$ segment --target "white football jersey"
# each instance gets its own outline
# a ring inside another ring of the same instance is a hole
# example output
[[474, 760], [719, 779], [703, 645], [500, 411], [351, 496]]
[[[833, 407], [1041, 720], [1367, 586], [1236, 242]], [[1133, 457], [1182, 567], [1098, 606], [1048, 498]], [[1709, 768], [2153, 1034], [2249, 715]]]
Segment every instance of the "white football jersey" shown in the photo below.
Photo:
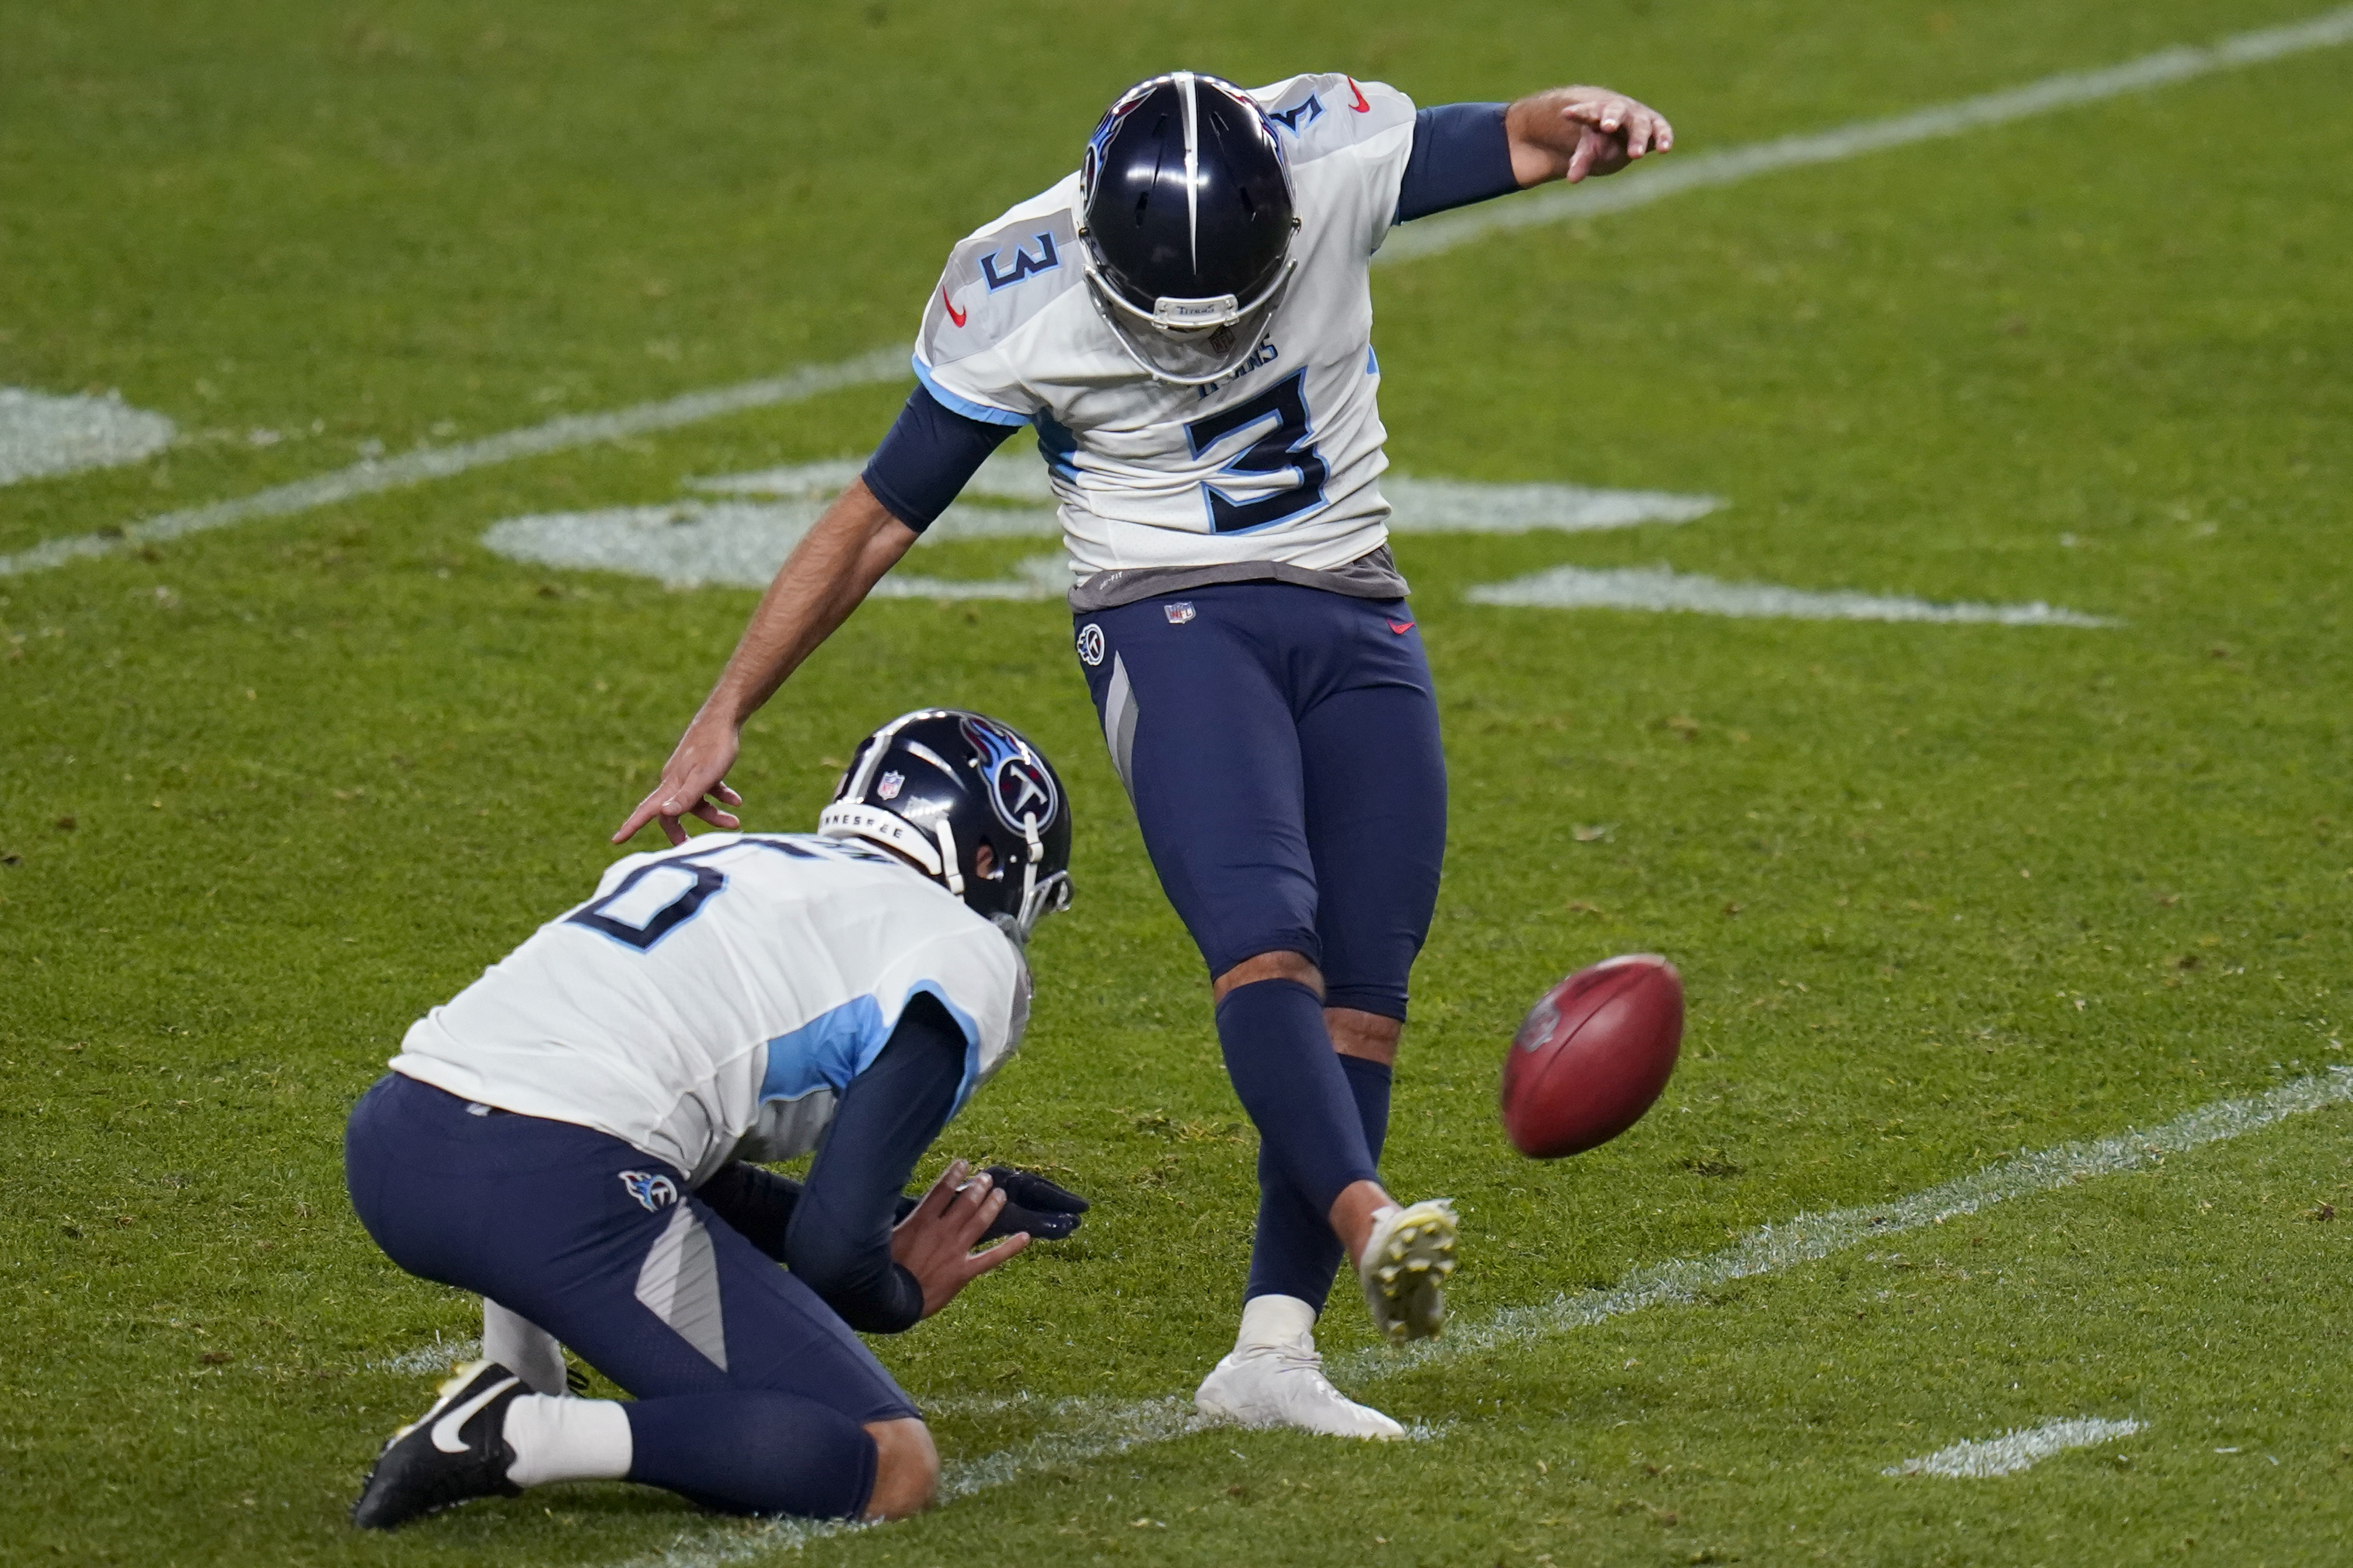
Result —
[[1028, 1018], [1031, 983], [1018, 948], [958, 898], [882, 851], [856, 841], [807, 836], [713, 833], [675, 848], [628, 857], [607, 868], [595, 898], [546, 924], [457, 997], [412, 1026], [391, 1068], [473, 1102], [597, 1129], [676, 1167], [698, 1185], [733, 1157], [781, 1161], [811, 1151], [846, 1086], [876, 1058], [912, 997], [926, 993], [945, 1005], [968, 1042], [957, 1110], [1018, 1046]]
[[1298, 272], [1257, 353], [1222, 384], [1196, 388], [1152, 381], [1124, 351], [1084, 283], [1076, 174], [978, 230], [956, 247], [927, 308], [914, 356], [918, 377], [946, 407], [987, 422], [1035, 426], [1051, 473], [1074, 574], [1273, 561], [1317, 572], [1335, 569], [1383, 545], [1388, 510], [1377, 480], [1387, 465], [1373, 349], [1369, 262], [1393, 221], [1414, 130], [1414, 104], [1392, 88], [1326, 73], [1297, 77], [1250, 94], [1268, 110], [1289, 165], [1300, 227], [1293, 244]]

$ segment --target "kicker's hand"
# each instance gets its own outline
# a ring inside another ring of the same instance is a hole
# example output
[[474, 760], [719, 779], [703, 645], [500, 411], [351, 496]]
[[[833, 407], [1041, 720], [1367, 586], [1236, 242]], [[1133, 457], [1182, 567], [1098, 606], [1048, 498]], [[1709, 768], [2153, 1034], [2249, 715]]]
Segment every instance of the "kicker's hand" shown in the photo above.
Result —
[[1649, 154], [1667, 152], [1673, 146], [1674, 131], [1664, 116], [1626, 95], [1600, 87], [1573, 86], [1548, 90], [1514, 102], [1506, 113], [1506, 129], [1515, 178], [1524, 188], [1560, 178], [1573, 184], [1591, 176], [1608, 175]]
[[724, 807], [741, 805], [743, 798], [724, 784], [724, 774], [736, 760], [740, 742], [734, 725], [699, 715], [681, 739], [666, 765], [660, 783], [641, 801], [613, 837], [614, 844], [626, 842], [649, 822], [657, 820], [672, 847], [684, 844], [689, 837], [679, 819], [691, 814], [721, 829], [733, 830], [741, 825]]
[[923, 1316], [929, 1317], [947, 1304], [965, 1285], [1015, 1256], [1029, 1244], [1029, 1234], [1020, 1232], [976, 1254], [971, 1251], [1006, 1205], [1007, 1199], [986, 1173], [965, 1180], [971, 1170], [965, 1161], [953, 1161], [915, 1208], [892, 1230], [892, 1258], [915, 1277], [923, 1290]]
[[1013, 1167], [992, 1165], [982, 1173], [1007, 1199], [1002, 1211], [984, 1234], [984, 1240], [1025, 1232], [1036, 1240], [1065, 1240], [1079, 1226], [1082, 1216], [1091, 1206], [1088, 1201], [1039, 1174]]

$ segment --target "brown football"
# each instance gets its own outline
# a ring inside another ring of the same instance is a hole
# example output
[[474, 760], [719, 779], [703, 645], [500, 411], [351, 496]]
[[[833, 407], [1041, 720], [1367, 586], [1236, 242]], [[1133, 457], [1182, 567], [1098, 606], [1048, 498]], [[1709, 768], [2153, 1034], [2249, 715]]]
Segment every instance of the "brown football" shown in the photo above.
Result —
[[1620, 1134], [1641, 1118], [1661, 1095], [1677, 1062], [1683, 1019], [1683, 988], [1675, 966], [1655, 953], [1617, 956], [1572, 974], [1542, 997], [1526, 1016], [1507, 1055], [1502, 1079], [1501, 1108], [1505, 1132], [1515, 1148], [1532, 1158], [1553, 1159], [1588, 1151]]

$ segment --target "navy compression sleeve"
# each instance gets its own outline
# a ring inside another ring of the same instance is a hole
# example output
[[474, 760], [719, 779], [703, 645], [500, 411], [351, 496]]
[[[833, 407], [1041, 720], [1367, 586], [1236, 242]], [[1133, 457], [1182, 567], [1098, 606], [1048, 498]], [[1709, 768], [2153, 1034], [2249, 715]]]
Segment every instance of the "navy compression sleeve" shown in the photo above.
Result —
[[1456, 103], [1423, 109], [1417, 112], [1411, 150], [1402, 180], [1395, 221], [1400, 223], [1510, 193], [1520, 188], [1514, 174], [1504, 120], [1507, 105], [1500, 103]]
[[963, 1079], [967, 1040], [943, 1006], [926, 994], [911, 999], [883, 1051], [847, 1088], [789, 1220], [784, 1261], [853, 1329], [862, 1332], [899, 1332], [922, 1317], [922, 1287], [891, 1255], [891, 1235], [902, 1192], [918, 1161], [944, 1126]]
[[894, 517], [920, 534], [941, 514], [1015, 426], [985, 422], [951, 411], [919, 384], [861, 475], [869, 489]]

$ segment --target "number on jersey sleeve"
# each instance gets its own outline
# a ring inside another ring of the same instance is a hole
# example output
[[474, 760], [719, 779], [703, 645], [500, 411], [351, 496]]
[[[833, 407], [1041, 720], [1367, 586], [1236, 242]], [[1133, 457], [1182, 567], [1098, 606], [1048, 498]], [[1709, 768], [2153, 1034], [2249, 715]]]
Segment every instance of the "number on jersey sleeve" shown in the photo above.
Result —
[[1221, 533], [1253, 530], [1292, 520], [1325, 504], [1323, 490], [1329, 468], [1312, 444], [1313, 426], [1303, 395], [1304, 371], [1299, 371], [1250, 401], [1188, 423], [1186, 429], [1193, 456], [1198, 459], [1219, 445], [1263, 425], [1271, 426], [1224, 465], [1221, 473], [1250, 477], [1296, 473], [1295, 484], [1246, 501], [1236, 500], [1208, 482], [1201, 483], [1215, 531]]

